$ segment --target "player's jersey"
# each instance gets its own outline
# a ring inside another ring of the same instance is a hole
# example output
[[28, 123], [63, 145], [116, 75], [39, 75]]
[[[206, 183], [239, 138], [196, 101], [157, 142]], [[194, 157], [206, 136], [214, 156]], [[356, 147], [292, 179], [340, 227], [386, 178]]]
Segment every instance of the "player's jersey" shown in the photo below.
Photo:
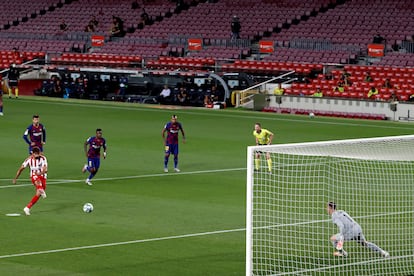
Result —
[[[46, 167], [46, 172], [47, 170], [47, 166], [48, 166], [46, 157], [41, 155], [42, 156], [37, 157], [37, 158], [33, 156], [29, 156], [22, 164], [23, 167], [30, 167], [30, 177], [32, 177], [40, 173], [43, 167]], [[44, 174], [41, 175], [46, 178], [46, 173]]]
[[46, 129], [43, 125], [39, 123], [38, 126], [34, 126], [33, 124], [27, 127], [27, 128], [24, 133], [23, 138], [30, 146], [31, 142], [34, 142], [37, 147], [41, 148], [42, 146], [42, 142], [46, 142]]
[[87, 140], [88, 146], [89, 144], [88, 154], [88, 158], [99, 158], [100, 156], [100, 151], [102, 147], [105, 151], [106, 149], [106, 140], [103, 138], [98, 138], [95, 136], [91, 137], [90, 136]]
[[257, 133], [255, 129], [253, 132], [253, 135], [257, 138], [259, 145], [265, 145], [269, 143], [270, 141], [270, 137], [273, 133], [266, 129], [262, 128], [260, 133]]
[[11, 67], [9, 70], [8, 75], [8, 79], [11, 81], [17, 81], [19, 78], [20, 74], [17, 68], [15, 68]]
[[168, 122], [164, 127], [167, 132], [166, 143], [167, 145], [178, 144], [178, 136], [180, 131], [184, 131], [183, 130], [181, 123], [177, 122], [173, 123], [172, 122]]
[[357, 234], [362, 232], [360, 225], [354, 220], [350, 216], [349, 214], [344, 211], [340, 210], [339, 210], [332, 213], [332, 219], [333, 223], [337, 225], [339, 229], [341, 234], [347, 239], [355, 237]]

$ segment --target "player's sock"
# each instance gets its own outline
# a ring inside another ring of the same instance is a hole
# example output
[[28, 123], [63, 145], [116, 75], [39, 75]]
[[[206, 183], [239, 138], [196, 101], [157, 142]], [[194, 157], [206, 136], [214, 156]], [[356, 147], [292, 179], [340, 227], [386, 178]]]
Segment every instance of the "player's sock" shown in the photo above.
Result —
[[169, 157], [165, 156], [164, 161], [164, 168], [167, 168], [168, 166]]
[[178, 164], [178, 157], [174, 157], [174, 168], [177, 168]]
[[28, 208], [30, 209], [39, 199], [40, 198], [40, 194], [39, 196], [37, 195], [35, 195], [28, 204], [27, 207]]
[[19, 89], [17, 88], [15, 88], [15, 97], [17, 98], [19, 94]]
[[255, 159], [255, 170], [257, 170], [258, 172], [260, 165], [260, 160], [259, 159]]
[[267, 158], [268, 169], [271, 173], [272, 170], [272, 161], [270, 157], [268, 160]]
[[88, 178], [90, 180], [97, 174], [95, 173], [91, 173]]
[[375, 244], [367, 241], [366, 244], [367, 247], [372, 250], [376, 252], [382, 253], [383, 250]]

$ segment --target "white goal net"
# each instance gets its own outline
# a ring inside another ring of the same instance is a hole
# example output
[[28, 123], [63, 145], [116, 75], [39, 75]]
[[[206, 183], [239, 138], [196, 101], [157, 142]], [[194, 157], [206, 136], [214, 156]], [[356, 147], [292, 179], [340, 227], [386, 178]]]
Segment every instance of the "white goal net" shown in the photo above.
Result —
[[[248, 147], [247, 170], [246, 264], [246, 275], [409, 275], [414, 274], [414, 135], [389, 137], [345, 140], [307, 143]], [[327, 210], [327, 202], [335, 202], [338, 210], [345, 210], [361, 227], [366, 241], [372, 242], [389, 255], [357, 242], [358, 236], [351, 240], [345, 239], [343, 247], [347, 256], [333, 256], [337, 250], [329, 238], [339, 232], [339, 228], [333, 221]], [[269, 162], [264, 159], [268, 152], [271, 159], [271, 174], [268, 169]], [[255, 161], [257, 152], [261, 153], [260, 162]]]

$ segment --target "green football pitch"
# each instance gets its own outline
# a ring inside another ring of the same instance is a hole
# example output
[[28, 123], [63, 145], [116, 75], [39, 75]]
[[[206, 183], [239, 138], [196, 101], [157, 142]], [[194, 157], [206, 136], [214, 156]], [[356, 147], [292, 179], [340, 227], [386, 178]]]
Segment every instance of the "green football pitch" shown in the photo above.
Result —
[[[227, 275], [243, 275], [245, 270], [246, 146], [254, 144], [253, 127], [256, 121], [275, 133], [274, 143], [283, 143], [412, 134], [414, 127], [411, 123], [356, 120], [284, 115], [232, 109], [214, 110], [195, 108], [172, 108], [122, 103], [24, 97], [17, 99], [4, 99], [4, 116], [0, 118], [0, 142], [2, 146], [0, 157], [0, 275]], [[31, 124], [32, 114], [38, 114], [47, 130], [47, 141], [44, 150], [49, 162], [47, 198], [41, 200], [33, 207], [31, 216], [24, 216], [22, 210], [34, 194], [34, 189], [25, 170], [15, 186], [11, 183], [16, 171], [29, 152], [22, 136], [25, 128]], [[186, 144], [180, 143], [180, 173], [172, 172], [172, 156], [170, 160], [170, 173], [163, 173], [163, 146], [161, 131], [172, 114], [176, 114], [186, 133]], [[85, 162], [83, 143], [90, 136], [94, 136], [96, 128], [102, 128], [108, 147], [108, 158], [101, 161], [101, 168], [90, 187], [83, 183], [87, 175], [80, 172]], [[89, 201], [96, 207], [92, 213], [84, 213], [81, 206]], [[8, 214], [21, 214], [21, 216], [5, 216]]]

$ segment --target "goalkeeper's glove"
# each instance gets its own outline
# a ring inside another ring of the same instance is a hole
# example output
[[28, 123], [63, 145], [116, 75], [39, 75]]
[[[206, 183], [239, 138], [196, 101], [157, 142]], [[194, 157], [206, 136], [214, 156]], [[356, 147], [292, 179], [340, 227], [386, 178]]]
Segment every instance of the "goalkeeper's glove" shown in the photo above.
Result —
[[339, 251], [343, 249], [343, 241], [338, 241], [336, 247], [337, 250]]
[[338, 250], [342, 250], [344, 241], [344, 236], [340, 234], [337, 236], [338, 240], [337, 238], [336, 249]]

